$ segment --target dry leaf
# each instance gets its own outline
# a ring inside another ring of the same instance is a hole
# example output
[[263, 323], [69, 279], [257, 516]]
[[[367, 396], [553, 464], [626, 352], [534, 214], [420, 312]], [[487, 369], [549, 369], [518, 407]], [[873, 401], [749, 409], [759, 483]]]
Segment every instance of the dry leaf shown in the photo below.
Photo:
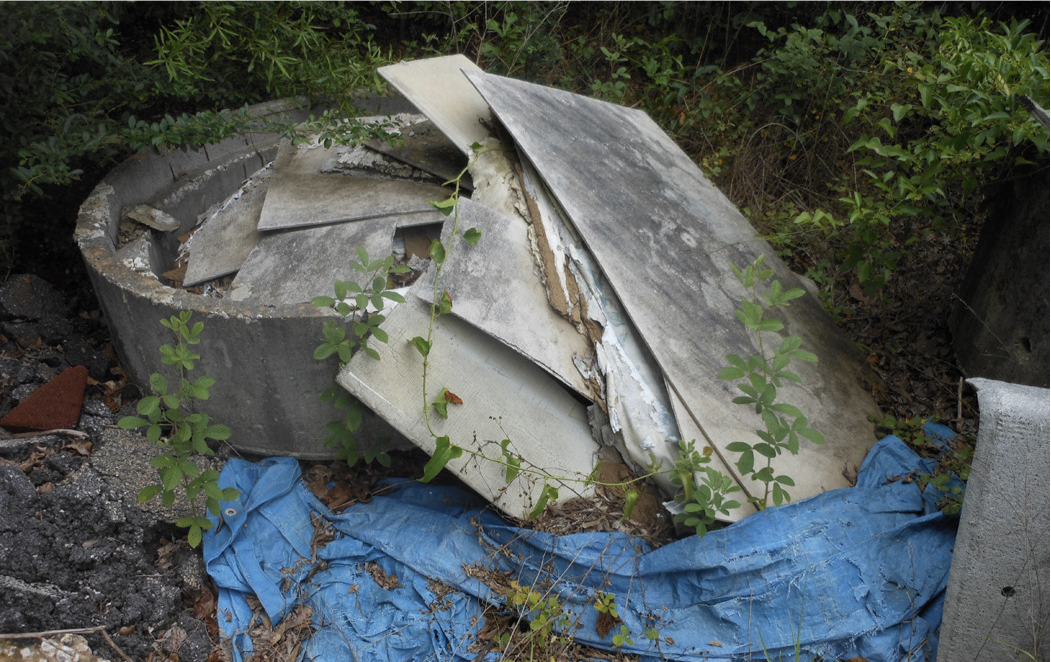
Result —
[[463, 401], [460, 397], [450, 391], [446, 390], [444, 394], [445, 401], [451, 404], [462, 405]]

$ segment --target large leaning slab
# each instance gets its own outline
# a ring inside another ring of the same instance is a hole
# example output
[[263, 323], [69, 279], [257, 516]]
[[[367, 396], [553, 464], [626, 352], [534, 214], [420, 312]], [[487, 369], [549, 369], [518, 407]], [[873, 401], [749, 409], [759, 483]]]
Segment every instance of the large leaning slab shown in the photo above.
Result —
[[490, 133], [478, 120], [490, 116], [489, 108], [463, 76], [462, 70], [482, 72], [477, 65], [461, 54], [399, 63], [379, 68], [378, 72], [435, 124], [463, 154], [471, 156], [471, 144], [485, 142]]
[[[598, 447], [592, 438], [585, 408], [542, 369], [478, 329], [451, 315], [442, 315], [434, 321], [433, 346], [429, 354], [426, 399], [431, 402], [445, 387], [464, 402], [448, 405], [449, 419], [442, 419], [431, 409], [430, 424], [435, 434], [448, 436], [453, 444], [495, 457], [501, 456], [501, 440], [510, 439], [508, 450], [523, 459], [523, 466], [532, 466], [551, 476], [586, 477], [595, 466]], [[421, 448], [432, 455], [437, 445], [424, 417], [423, 359], [409, 340], [426, 334], [430, 322], [429, 307], [413, 295], [390, 311], [383, 327], [389, 336], [389, 343], [372, 343], [382, 359], [377, 362], [360, 351], [337, 377], [340, 385]], [[502, 465], [466, 454], [448, 463], [447, 469], [505, 512], [516, 517], [525, 517], [538, 501], [545, 485], [532, 474], [522, 473], [508, 485]], [[592, 495], [593, 489], [577, 481], [553, 481], [561, 498]], [[425, 289], [427, 284], [423, 278], [414, 287]]]
[[968, 381], [977, 388], [980, 412], [978, 440], [965, 495], [947, 588], [938, 655], [938, 662], [1007, 662], [1021, 659], [1048, 660], [1049, 650], [1049, 501], [1049, 439], [1051, 435], [1051, 390], [984, 379], [972, 379]]
[[[752, 440], [761, 423], [750, 409], [730, 403], [736, 395], [733, 385], [716, 378], [729, 353], [748, 356], [759, 350], [732, 311], [747, 294], [734, 277], [730, 264], [746, 266], [762, 253], [786, 288], [800, 283], [735, 208], [705, 177], [685, 153], [643, 112], [557, 90], [474, 71], [464, 71], [542, 177], [602, 269], [675, 392], [681, 397], [687, 415], [729, 467], [736, 458], [724, 450], [729, 442]], [[856, 380], [864, 366], [862, 358], [813, 297], [796, 300], [783, 315], [787, 333], [802, 337], [804, 347], [820, 355], [820, 363], [794, 366], [804, 385], [782, 388], [781, 400], [800, 405], [829, 442], [822, 448], [804, 444], [798, 456], [781, 456], [775, 463], [775, 472], [793, 476], [797, 486], [790, 491], [796, 499], [846, 485], [874, 441], [873, 427], [866, 417], [878, 408]], [[747, 492], [759, 495], [758, 484], [743, 480]]]

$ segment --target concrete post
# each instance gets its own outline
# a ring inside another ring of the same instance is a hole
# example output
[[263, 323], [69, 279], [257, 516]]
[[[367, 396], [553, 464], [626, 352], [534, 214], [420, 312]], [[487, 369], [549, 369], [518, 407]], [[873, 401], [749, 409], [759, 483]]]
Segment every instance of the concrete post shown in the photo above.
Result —
[[980, 410], [979, 436], [963, 507], [948, 585], [937, 662], [991, 662], [1025, 660], [1048, 661], [1049, 611], [1049, 443], [1051, 436], [1049, 390], [977, 378], [968, 381], [977, 388]]

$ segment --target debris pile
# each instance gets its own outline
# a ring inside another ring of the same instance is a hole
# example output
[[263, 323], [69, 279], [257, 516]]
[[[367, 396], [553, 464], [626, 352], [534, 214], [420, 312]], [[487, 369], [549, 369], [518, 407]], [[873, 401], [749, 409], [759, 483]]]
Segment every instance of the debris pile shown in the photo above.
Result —
[[[492, 457], [505, 450], [538, 471], [507, 484], [504, 467], [467, 452], [447, 467], [505, 512], [520, 517], [533, 510], [547, 484], [584, 497], [594, 491], [582, 478], [592, 474], [600, 448], [613, 446], [639, 475], [658, 462], [671, 469], [683, 438], [711, 448], [712, 466], [733, 477], [748, 496], [755, 496], [758, 483], [739, 472], [726, 445], [752, 439], [762, 424], [750, 409], [733, 405], [733, 385], [716, 378], [728, 354], [756, 354], [755, 342], [733, 315], [735, 304], [746, 295], [730, 267], [750, 264], [761, 254], [787, 288], [799, 282], [735, 208], [644, 112], [485, 73], [461, 55], [392, 65], [380, 73], [424, 115], [390, 118], [401, 140], [392, 145], [376, 142], [354, 148], [283, 144], [274, 162], [252, 176], [232, 198], [214, 206], [182, 246], [172, 284], [247, 304], [306, 305], [314, 296], [331, 295], [333, 282], [354, 276], [348, 268], [360, 246], [372, 257], [391, 255], [414, 268], [415, 279], [403, 284], [406, 302], [384, 310], [387, 341], [378, 362], [359, 352], [337, 378], [343, 387], [413, 443], [434, 453], [436, 436], [447, 436], [466, 449]], [[797, 403], [829, 443], [776, 458], [774, 471], [795, 478], [794, 500], [847, 485], [875, 437], [866, 416], [878, 408], [858, 382], [865, 363], [813, 297], [806, 297], [779, 313], [787, 331], [820, 357], [819, 364], [799, 366], [800, 384], [784, 385], [785, 401]], [[430, 327], [435, 267], [427, 262], [429, 242], [438, 236], [449, 249], [438, 292], [448, 292], [452, 311], [433, 320], [433, 350], [428, 357], [428, 389], [448, 388], [464, 401], [448, 419], [423, 420], [423, 362], [411, 341]], [[450, 198], [448, 183], [468, 165], [455, 215], [446, 217], [430, 203]], [[138, 260], [149, 250], [130, 244], [121, 249], [121, 259]], [[467, 227], [481, 231], [481, 241], [471, 246], [460, 236]], [[664, 473], [656, 480], [667, 496], [675, 489]], [[747, 503], [731, 519], [755, 512]]]

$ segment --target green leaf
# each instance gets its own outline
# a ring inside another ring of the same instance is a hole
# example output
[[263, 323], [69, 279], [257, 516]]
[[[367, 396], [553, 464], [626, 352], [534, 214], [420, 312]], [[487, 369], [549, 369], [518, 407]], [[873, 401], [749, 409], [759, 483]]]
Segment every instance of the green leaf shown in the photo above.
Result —
[[458, 446], [451, 444], [450, 440], [448, 436], [436, 437], [436, 447], [430, 459], [424, 467], [424, 474], [420, 481], [424, 483], [428, 483], [442, 471], [451, 459], [459, 458], [463, 453], [463, 449]]
[[167, 491], [173, 491], [178, 487], [182, 479], [183, 473], [178, 466], [168, 466], [160, 470], [160, 475], [163, 486]]
[[147, 420], [139, 417], [131, 416], [126, 416], [121, 418], [118, 424], [118, 428], [123, 429], [135, 429], [146, 426], [150, 423]]
[[166, 395], [168, 391], [168, 382], [160, 373], [154, 373], [150, 375], [149, 381], [152, 389], [161, 396]]
[[718, 379], [723, 380], [735, 380], [744, 377], [746, 373], [741, 368], [728, 366], [723, 368], [718, 375]]
[[431, 258], [437, 265], [441, 265], [444, 263], [446, 256], [445, 247], [439, 239], [433, 239], [429, 248], [429, 254]]
[[893, 103], [891, 107], [892, 114], [895, 122], [900, 122], [903, 117], [914, 107], [910, 104], [903, 104]]
[[505, 469], [505, 480], [507, 484], [513, 481], [519, 473], [521, 461], [518, 457], [511, 454], [507, 449], [510, 442], [509, 438], [501, 441], [502, 457], [507, 465]]
[[335, 305], [335, 300], [331, 297], [323, 296], [313, 297], [310, 302], [313, 307], [322, 308], [326, 308], [331, 307]]
[[334, 345], [326, 343], [318, 346], [313, 353], [313, 358], [316, 360], [322, 360], [327, 358], [337, 351], [337, 347]]
[[202, 537], [202, 531], [200, 525], [195, 522], [190, 528], [187, 535], [187, 541], [191, 548], [196, 548], [201, 543]]
[[746, 451], [742, 452], [740, 457], [736, 463], [735, 463], [739, 471], [743, 474], [748, 474], [752, 472], [754, 465], [754, 456], [750, 447]]
[[409, 341], [419, 352], [422, 356], [427, 357], [431, 348], [431, 343], [422, 337], [416, 336]]
[[825, 443], [825, 439], [822, 433], [812, 428], [803, 428], [805, 429], [798, 430], [797, 433], [815, 444], [820, 445]]
[[439, 396], [432, 402], [432, 406], [439, 416], [444, 419], [448, 419], [448, 403], [440, 393]]
[[483, 234], [476, 228], [470, 228], [463, 234], [463, 238], [470, 246], [475, 246], [480, 239]]
[[152, 499], [163, 490], [163, 485], [151, 485], [144, 488], [137, 494], [137, 501], [140, 503], [144, 503]]
[[439, 315], [447, 314], [451, 312], [453, 305], [451, 297], [447, 291], [443, 291], [440, 296], [439, 301]]
[[793, 357], [807, 362], [818, 362], [818, 357], [814, 354], [804, 350], [794, 350], [789, 354]]
[[229, 438], [232, 434], [232, 430], [228, 426], [221, 424], [210, 425], [205, 431], [204, 434], [205, 437], [221, 441]]
[[802, 416], [802, 412], [795, 406], [788, 404], [775, 404], [770, 408], [777, 412], [793, 417], [793, 418]]
[[449, 216], [455, 210], [457, 202], [457, 198], [454, 196], [440, 202], [430, 201], [431, 205], [445, 216]]
[[758, 331], [776, 332], [782, 330], [784, 327], [783, 323], [776, 319], [770, 318], [761, 320], [757, 326]]
[[558, 491], [556, 487], [549, 485], [545, 482], [543, 489], [536, 505], [531, 512], [527, 514], [526, 518], [529, 519], [535, 518], [543, 513], [550, 499], [558, 499]]
[[637, 491], [633, 489], [628, 489], [625, 494], [625, 503], [622, 516], [619, 521], [623, 522], [628, 520], [630, 518], [639, 496]]
[[138, 413], [144, 416], [151, 417], [152, 420], [151, 414], [155, 414], [159, 412], [160, 404], [160, 398], [156, 396], [148, 396], [139, 400], [136, 406]]

